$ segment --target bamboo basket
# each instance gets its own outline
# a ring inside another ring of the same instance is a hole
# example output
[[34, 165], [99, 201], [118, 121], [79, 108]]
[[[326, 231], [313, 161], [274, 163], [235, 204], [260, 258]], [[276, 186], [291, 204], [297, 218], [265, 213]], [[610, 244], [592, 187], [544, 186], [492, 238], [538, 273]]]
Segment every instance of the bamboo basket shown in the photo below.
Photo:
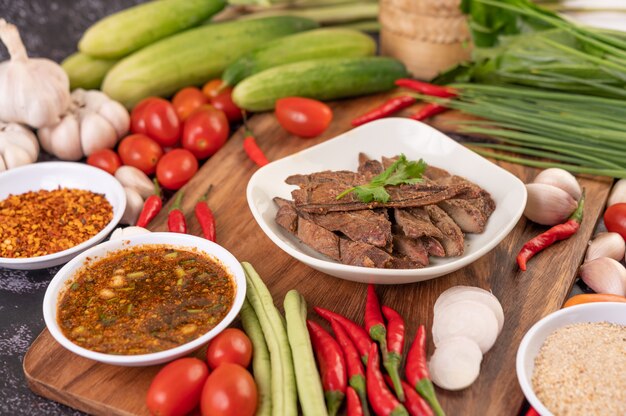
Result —
[[382, 54], [394, 57], [402, 61], [415, 78], [426, 79], [431, 79], [440, 72], [462, 61], [469, 59], [471, 54], [471, 37], [466, 17], [459, 10], [460, 0], [380, 0], [379, 20], [381, 25], [380, 40]]

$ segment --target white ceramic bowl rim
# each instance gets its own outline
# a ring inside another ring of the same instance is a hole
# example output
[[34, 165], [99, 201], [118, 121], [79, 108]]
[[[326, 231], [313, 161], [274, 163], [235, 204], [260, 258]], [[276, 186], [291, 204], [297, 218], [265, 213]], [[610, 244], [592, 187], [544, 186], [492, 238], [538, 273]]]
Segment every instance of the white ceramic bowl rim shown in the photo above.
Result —
[[[62, 267], [52, 280], [44, 296], [43, 309], [46, 326], [54, 338], [67, 349], [81, 356], [94, 360], [111, 364], [136, 366], [149, 365], [165, 362], [186, 354], [202, 346], [228, 326], [235, 318], [242, 307], [246, 291], [245, 274], [238, 260], [224, 248], [210, 241], [193, 235], [158, 232], [132, 236], [121, 240], [108, 241], [95, 246], [85, 251]], [[59, 327], [57, 320], [57, 305], [60, 293], [65, 286], [65, 282], [71, 279], [75, 272], [82, 267], [88, 257], [102, 258], [109, 253], [137, 245], [151, 245], [166, 246], [182, 249], [197, 249], [199, 254], [204, 254], [218, 260], [227, 270], [232, 277], [236, 292], [231, 308], [223, 319], [215, 326], [201, 336], [177, 347], [153, 353], [133, 355], [118, 355], [96, 352], [79, 346], [70, 341], [63, 333]]]
[[[23, 258], [14, 258], [0, 257], [0, 263], [4, 263], [16, 266], [42, 262], [43, 263], [65, 256], [80, 252], [93, 245], [95, 241], [99, 241], [106, 237], [120, 221], [124, 213], [127, 201], [123, 187], [113, 176], [102, 170], [89, 165], [75, 162], [42, 162], [23, 166], [6, 171], [2, 175], [23, 175], [25, 172], [38, 170], [44, 168], [56, 168], [63, 169], [68, 168], [78, 170], [85, 169], [103, 180], [107, 181], [107, 186], [111, 191], [117, 193], [120, 198], [120, 203], [118, 207], [114, 207], [113, 217], [109, 223], [99, 232], [89, 239], [77, 245], [65, 250], [49, 254], [43, 256]], [[109, 202], [113, 207], [113, 202]]]
[[[528, 354], [532, 354], [529, 350], [530, 346], [538, 335], [545, 327], [562, 320], [562, 324], [555, 326], [551, 333], [562, 327], [575, 323], [590, 322], [615, 322], [620, 318], [619, 309], [623, 310], [621, 317], [622, 324], [626, 326], [626, 303], [614, 302], [597, 302], [577, 305], [561, 309], [546, 316], [534, 324], [527, 332], [524, 336], [517, 351], [516, 362], [516, 370], [519, 383], [522, 390], [525, 396], [535, 410], [542, 416], [549, 416], [554, 415], [543, 404], [536, 395], [532, 386], [532, 371], [529, 373], [526, 369], [526, 362]], [[601, 314], [611, 315], [600, 319], [584, 318], [591, 311]], [[566, 320], [565, 318], [570, 315], [578, 315], [581, 319]], [[542, 346], [546, 338], [541, 341]], [[536, 357], [532, 357], [533, 362]]]

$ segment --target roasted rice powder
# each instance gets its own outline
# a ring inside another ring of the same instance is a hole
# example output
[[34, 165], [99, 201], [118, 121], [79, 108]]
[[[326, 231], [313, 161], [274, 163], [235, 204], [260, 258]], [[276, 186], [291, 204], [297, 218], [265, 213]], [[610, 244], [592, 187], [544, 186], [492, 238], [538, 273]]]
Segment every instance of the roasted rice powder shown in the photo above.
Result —
[[104, 195], [85, 190], [62, 188], [52, 190], [42, 190], [16, 195], [12, 195], [0, 202], [0, 257], [11, 258], [21, 258], [42, 256], [62, 251], [78, 245], [96, 235], [110, 222], [113, 216], [113, 208]]

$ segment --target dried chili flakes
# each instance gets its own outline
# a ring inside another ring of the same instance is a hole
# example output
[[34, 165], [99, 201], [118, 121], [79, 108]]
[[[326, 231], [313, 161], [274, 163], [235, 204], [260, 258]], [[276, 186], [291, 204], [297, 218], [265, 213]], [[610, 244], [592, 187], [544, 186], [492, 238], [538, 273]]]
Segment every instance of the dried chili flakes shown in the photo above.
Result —
[[0, 257], [14, 258], [35, 257], [54, 253], [68, 249], [77, 245], [96, 235], [110, 222], [113, 216], [113, 208], [104, 195], [85, 190], [61, 188], [52, 190], [42, 190], [11, 196], [0, 202]]

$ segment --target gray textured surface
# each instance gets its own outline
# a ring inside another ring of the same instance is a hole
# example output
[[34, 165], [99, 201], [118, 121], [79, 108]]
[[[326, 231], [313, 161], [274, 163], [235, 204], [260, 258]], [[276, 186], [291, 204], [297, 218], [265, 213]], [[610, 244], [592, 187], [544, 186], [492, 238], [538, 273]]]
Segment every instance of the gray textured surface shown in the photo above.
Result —
[[[22, 369], [22, 362], [27, 349], [44, 327], [41, 306], [46, 286], [59, 268], [36, 271], [13, 271], [0, 268], [0, 415], [78, 415], [82, 413], [35, 395], [28, 389]], [[8, 21], [17, 25], [30, 56], [50, 58], [59, 61], [75, 51], [77, 42], [84, 30], [92, 23], [101, 17], [139, 2], [138, 0], [0, 0], [0, 16]], [[0, 60], [5, 60], [8, 56], [5, 48], [0, 45]]]

